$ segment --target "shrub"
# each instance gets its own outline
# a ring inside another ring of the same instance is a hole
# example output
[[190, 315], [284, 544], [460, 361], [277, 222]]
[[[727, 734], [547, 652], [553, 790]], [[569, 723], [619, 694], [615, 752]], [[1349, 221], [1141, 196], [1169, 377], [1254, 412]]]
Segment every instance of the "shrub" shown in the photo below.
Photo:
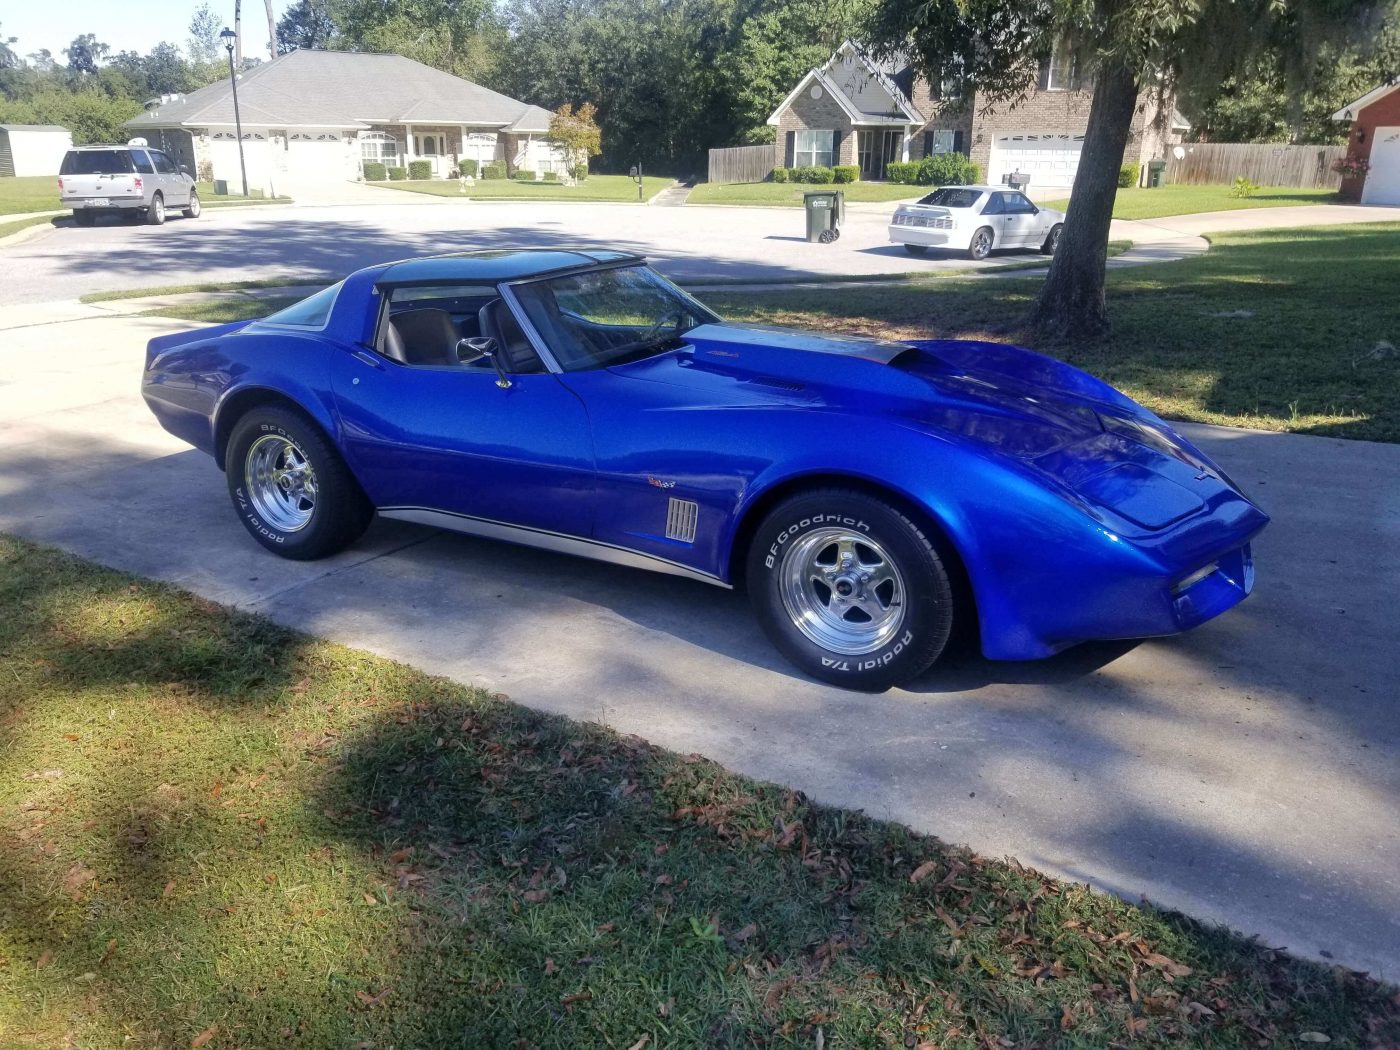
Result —
[[366, 181], [385, 181], [388, 176], [386, 167], [382, 162], [364, 161], [362, 165], [363, 174]]
[[827, 184], [833, 182], [834, 174], [832, 168], [824, 166], [810, 165], [795, 168], [791, 170], [792, 181], [801, 183], [816, 184]]
[[790, 173], [788, 169], [783, 167], [775, 167], [772, 172], [771, 178], [774, 183], [788, 183], [790, 178]]
[[465, 176], [476, 177], [478, 170], [478, 164], [476, 160], [470, 159], [459, 159], [457, 167], [460, 176]]
[[206, 158], [200, 161], [197, 166], [198, 178], [200, 182], [208, 183], [213, 181], [214, 177], [214, 169], [211, 159]]
[[503, 163], [496, 162], [488, 164], [482, 166], [480, 170], [480, 176], [483, 180], [502, 179], [506, 178], [506, 169]]
[[512, 177], [515, 181], [528, 182], [532, 182], [536, 181], [536, 176], [535, 172], [527, 170], [517, 170]]
[[575, 165], [571, 170], [572, 177], [578, 182], [583, 182], [587, 179], [589, 172], [588, 166], [586, 162], [582, 162]]
[[558, 173], [553, 171], [550, 171], [543, 173], [542, 178], [544, 182], [553, 183], [557, 183], [560, 181], [560, 177]]
[[1125, 188], [1136, 187], [1139, 183], [1141, 168], [1137, 162], [1121, 165], [1118, 177], [1117, 184], [1119, 188]]
[[408, 168], [409, 178], [416, 180], [426, 180], [432, 178], [432, 163], [426, 160], [414, 160], [409, 163]]
[[925, 157], [918, 164], [918, 172], [917, 181], [922, 185], [932, 185], [936, 186], [974, 184], [981, 180], [980, 169], [966, 156], [960, 153], [941, 153]]
[[913, 185], [918, 183], [919, 169], [919, 162], [893, 162], [886, 165], [886, 179], [897, 184]]
[[400, 166], [391, 166], [386, 168], [389, 181], [403, 181], [407, 179], [407, 169]]
[[1237, 198], [1247, 198], [1251, 197], [1253, 193], [1259, 190], [1261, 186], [1253, 183], [1246, 177], [1240, 176], [1235, 179], [1230, 192], [1231, 196]]
[[833, 182], [840, 184], [853, 183], [859, 181], [860, 170], [857, 165], [838, 165], [833, 168]]

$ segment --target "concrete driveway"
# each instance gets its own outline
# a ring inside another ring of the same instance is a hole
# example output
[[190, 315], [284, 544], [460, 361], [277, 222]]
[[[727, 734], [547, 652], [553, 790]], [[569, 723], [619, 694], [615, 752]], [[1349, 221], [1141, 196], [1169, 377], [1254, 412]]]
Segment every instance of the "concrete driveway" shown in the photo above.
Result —
[[138, 398], [143, 340], [181, 325], [156, 319], [98, 317], [95, 309], [10, 308], [0, 354], [0, 527], [460, 680], [502, 691], [527, 705], [601, 723], [848, 806], [1131, 897], [1140, 896], [1259, 935], [1269, 944], [1400, 979], [1400, 732], [1395, 583], [1400, 577], [1400, 447], [1202, 427], [1184, 428], [1252, 491], [1275, 519], [1258, 544], [1258, 592], [1240, 608], [1188, 636], [1136, 645], [1088, 646], [1038, 664], [995, 664], [965, 655], [904, 690], [876, 697], [840, 692], [797, 676], [758, 634], [743, 597], [697, 584], [391, 523], [378, 523], [353, 551], [315, 565], [280, 561], [255, 545], [236, 522], [213, 463], [159, 431]]

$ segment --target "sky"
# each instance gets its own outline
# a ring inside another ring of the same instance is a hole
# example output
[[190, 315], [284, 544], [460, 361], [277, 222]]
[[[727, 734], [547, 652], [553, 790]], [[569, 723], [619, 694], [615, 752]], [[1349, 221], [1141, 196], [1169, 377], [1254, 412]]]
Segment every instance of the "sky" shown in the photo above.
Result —
[[[114, 52], [129, 50], [144, 53], [159, 42], [168, 41], [185, 50], [188, 36], [187, 26], [200, 0], [65, 0], [53, 6], [40, 0], [0, 0], [0, 35], [19, 38], [12, 47], [23, 56], [47, 47], [58, 61], [64, 61], [62, 50], [77, 36], [91, 31]], [[258, 41], [265, 38], [265, 9], [262, 0], [242, 0], [244, 52], [255, 55]], [[210, 0], [211, 9], [231, 26], [234, 8], [233, 0]], [[288, 5], [287, 0], [274, 0], [274, 10], [279, 18]]]

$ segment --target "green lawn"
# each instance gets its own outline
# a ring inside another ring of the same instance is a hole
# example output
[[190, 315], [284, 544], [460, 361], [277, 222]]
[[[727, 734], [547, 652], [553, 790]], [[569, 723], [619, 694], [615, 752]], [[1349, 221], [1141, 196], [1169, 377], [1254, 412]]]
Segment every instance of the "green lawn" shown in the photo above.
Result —
[[[1112, 271], [1107, 284], [1112, 336], [1099, 343], [1040, 348], [1101, 377], [1168, 418], [1400, 443], [1400, 310], [1394, 276], [1400, 272], [1400, 222], [1363, 225], [1260, 231], [1213, 236], [1211, 251], [1194, 259]], [[863, 287], [747, 293], [719, 290], [702, 293], [704, 300], [730, 318], [899, 337], [987, 337], [1025, 342], [1019, 328], [1039, 289], [1038, 279], [941, 280], [922, 287]]]
[[575, 1048], [1129, 1046], [1291, 1047], [1319, 1032], [1337, 1046], [1392, 1045], [1400, 1036], [1396, 991], [1339, 968], [1300, 962], [1248, 940], [956, 849], [893, 824], [812, 804], [799, 794], [590, 726], [527, 711], [508, 701], [364, 653], [308, 638], [183, 593], [0, 536], [0, 938], [0, 1041], [7, 1047], [505, 1047]]
[[[1113, 215], [1119, 219], [1147, 219], [1177, 215], [1231, 210], [1331, 203], [1338, 199], [1335, 191], [1327, 190], [1264, 187], [1247, 198], [1231, 197], [1232, 187], [1223, 185], [1170, 185], [1152, 189], [1127, 188], [1118, 190]], [[1071, 202], [1067, 199], [1042, 202], [1044, 206], [1065, 211]]]
[[[29, 177], [0, 178], [0, 215], [47, 211], [62, 210], [57, 187], [57, 176], [33, 176]], [[250, 198], [244, 198], [241, 194], [215, 195], [213, 183], [199, 182], [197, 188], [202, 204], [207, 206], [230, 202], [263, 199], [255, 194]]]
[[859, 182], [834, 186], [818, 186], [801, 184], [764, 182], [751, 184], [718, 184], [704, 183], [697, 185], [688, 197], [687, 204], [802, 207], [804, 192], [823, 190], [842, 190], [848, 202], [882, 202], [917, 198], [930, 191], [929, 187], [909, 186], [886, 183]]
[[[638, 187], [634, 180], [624, 175], [602, 175], [592, 174], [581, 184], [574, 186], [542, 182], [518, 182], [512, 179], [478, 180], [466, 187], [465, 193], [457, 180], [414, 180], [366, 184], [374, 187], [471, 200], [502, 199], [590, 202], [638, 202]], [[648, 200], [672, 184], [670, 178], [646, 176], [644, 180], [643, 193]]]

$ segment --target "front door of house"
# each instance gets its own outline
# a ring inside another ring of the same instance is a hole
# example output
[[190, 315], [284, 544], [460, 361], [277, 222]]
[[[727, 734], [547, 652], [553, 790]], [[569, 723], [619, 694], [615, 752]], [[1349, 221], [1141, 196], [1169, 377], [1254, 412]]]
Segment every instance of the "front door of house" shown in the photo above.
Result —
[[440, 176], [446, 173], [441, 170], [442, 159], [446, 153], [446, 135], [438, 133], [421, 133], [415, 135], [415, 151], [419, 159], [425, 159], [431, 162], [434, 175]]
[[881, 129], [868, 131], [858, 131], [857, 140], [858, 161], [863, 181], [879, 181], [885, 179], [887, 165], [900, 159], [902, 154], [904, 135], [900, 130]]

